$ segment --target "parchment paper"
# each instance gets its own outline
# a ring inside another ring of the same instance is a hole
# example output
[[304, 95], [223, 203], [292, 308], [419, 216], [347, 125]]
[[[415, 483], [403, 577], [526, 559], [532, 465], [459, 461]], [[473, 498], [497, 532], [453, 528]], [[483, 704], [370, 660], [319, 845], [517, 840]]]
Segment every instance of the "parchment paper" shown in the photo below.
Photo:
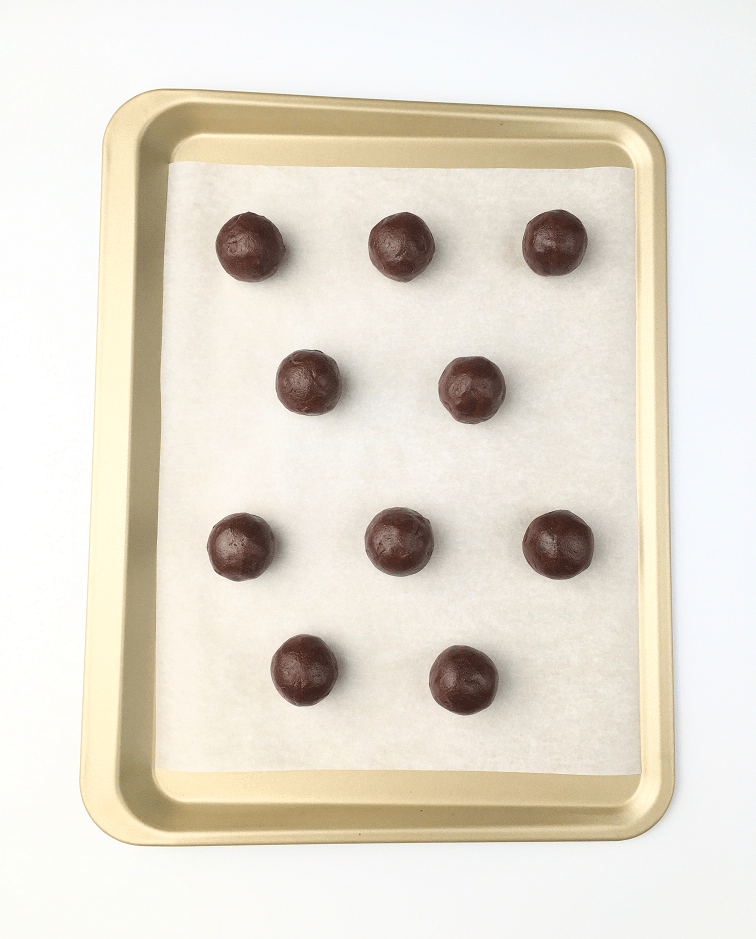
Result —
[[[200, 771], [323, 769], [493, 770], [587, 774], [639, 773], [637, 510], [635, 474], [635, 346], [634, 183], [632, 170], [410, 169], [230, 166], [183, 162], [171, 165], [166, 233], [162, 377], [162, 436], [157, 583], [157, 764], [164, 769]], [[524, 531], [534, 516], [563, 507], [581, 516], [595, 531], [593, 566], [570, 581], [550, 581], [531, 570], [520, 551]], [[418, 575], [398, 579], [375, 570], [363, 551], [364, 528], [378, 511], [395, 505], [413, 507], [431, 520], [437, 544], [431, 563]], [[498, 696], [490, 709], [466, 718], [439, 708], [428, 691], [428, 671], [439, 651], [462, 642], [491, 655], [501, 674]], [[266, 215], [280, 228], [289, 254], [278, 274], [259, 285], [236, 282], [221, 269], [214, 252], [215, 235], [228, 218], [244, 210]], [[278, 695], [269, 677], [270, 658], [282, 642], [301, 631], [321, 636], [337, 654], [341, 675], [331, 695], [315, 707], [295, 708]], [[206, 552], [207, 535], [218, 519], [241, 510], [264, 516], [274, 530], [280, 550], [270, 569], [258, 579], [236, 584], [213, 573]], [[459, 355], [484, 355], [500, 365], [507, 383], [507, 399], [495, 419], [473, 426], [454, 422], [438, 401], [437, 380], [447, 363]], [[395, 283], [378, 274], [367, 257], [367, 235], [377, 221], [400, 210], [418, 213], [432, 229], [438, 249], [429, 270], [410, 284]], [[291, 414], [276, 400], [275, 371], [286, 354], [301, 348], [320, 349], [337, 359], [346, 393], [333, 413], [316, 418]], [[563, 277], [539, 278], [523, 262], [520, 244], [528, 219], [551, 208], [565, 208], [582, 218], [589, 234], [589, 248], [578, 271]]]

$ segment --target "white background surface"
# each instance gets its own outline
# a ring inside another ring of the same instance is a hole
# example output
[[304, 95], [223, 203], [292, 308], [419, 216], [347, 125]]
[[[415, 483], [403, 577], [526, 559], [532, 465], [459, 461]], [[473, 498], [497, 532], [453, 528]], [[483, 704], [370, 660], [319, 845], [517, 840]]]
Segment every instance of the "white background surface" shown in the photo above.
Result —
[[[546, 0], [536, 4], [327, 2], [48, 2], [5, 5], [2, 63], [2, 328], [0, 373], [2, 413], [0, 701], [2, 721], [0, 928], [11, 937], [422, 936], [500, 935], [536, 937], [751, 937], [756, 923], [754, 900], [754, 563], [754, 198], [756, 9], [750, 0], [642, 0], [633, 4]], [[152, 87], [189, 87], [406, 99], [619, 109], [640, 116], [662, 139], [669, 167], [671, 426], [678, 782], [671, 808], [652, 831], [625, 843], [394, 845], [150, 849], [120, 845], [97, 830], [80, 804], [77, 781], [91, 449], [101, 136], [108, 118], [125, 99]]]

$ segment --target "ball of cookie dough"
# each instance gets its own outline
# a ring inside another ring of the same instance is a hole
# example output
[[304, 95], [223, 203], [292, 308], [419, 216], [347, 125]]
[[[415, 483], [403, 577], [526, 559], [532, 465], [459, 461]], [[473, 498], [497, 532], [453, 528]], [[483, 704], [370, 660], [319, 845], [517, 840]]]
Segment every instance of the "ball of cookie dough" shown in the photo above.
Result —
[[581, 263], [585, 254], [588, 241], [586, 229], [580, 219], [565, 210], [552, 210], [541, 214], [531, 220], [526, 227], [522, 243], [523, 256], [530, 268], [536, 273], [543, 276], [564, 275], [574, 271]]
[[392, 280], [403, 282], [409, 282], [426, 270], [432, 259], [435, 251], [435, 243], [431, 231], [422, 219], [410, 212], [402, 212], [383, 219], [371, 230], [368, 243], [370, 259], [377, 270]]
[[419, 572], [426, 566], [432, 555], [434, 543], [430, 522], [419, 513], [411, 509], [403, 507], [395, 507], [384, 510], [376, 515], [367, 528], [365, 535], [365, 550], [373, 565], [384, 573], [396, 576], [407, 576]]
[[465, 645], [454, 645], [443, 651], [436, 659], [430, 671], [429, 685], [432, 696], [439, 705], [457, 714], [468, 715], [476, 713], [490, 706], [496, 696], [499, 678], [496, 666], [486, 654], [472, 647]]
[[261, 282], [276, 273], [285, 255], [285, 246], [279, 230], [273, 223], [263, 216], [250, 212], [245, 212], [230, 219], [220, 230], [216, 239], [216, 252], [220, 263], [226, 272], [237, 280], [248, 282]]
[[289, 702], [297, 706], [311, 706], [323, 700], [331, 691], [338, 677], [338, 667], [336, 657], [326, 643], [317, 636], [301, 634], [290, 638], [277, 650], [272, 659], [270, 670], [274, 685], [280, 694]]
[[552, 579], [569, 579], [587, 569], [591, 563], [594, 551], [594, 538], [591, 528], [580, 518], [568, 510], [558, 510], [541, 515], [532, 521], [525, 532], [522, 545], [523, 553], [530, 566], [540, 574]]
[[272, 530], [266, 521], [258, 516], [246, 513], [238, 513], [227, 516], [213, 526], [207, 544], [207, 550], [213, 569], [219, 574], [233, 581], [242, 581], [257, 578], [271, 565], [275, 551], [275, 540]]
[[333, 410], [341, 397], [342, 389], [341, 377], [338, 366], [334, 359], [318, 350], [298, 350], [285, 358], [279, 366], [276, 376], [275, 386], [277, 395], [281, 403], [290, 411], [304, 415], [322, 415]]
[[496, 414], [505, 398], [506, 388], [503, 374], [496, 364], [482, 356], [458, 357], [446, 366], [439, 380], [438, 391], [441, 402], [455, 420], [462, 423], [475, 424], [489, 420]]

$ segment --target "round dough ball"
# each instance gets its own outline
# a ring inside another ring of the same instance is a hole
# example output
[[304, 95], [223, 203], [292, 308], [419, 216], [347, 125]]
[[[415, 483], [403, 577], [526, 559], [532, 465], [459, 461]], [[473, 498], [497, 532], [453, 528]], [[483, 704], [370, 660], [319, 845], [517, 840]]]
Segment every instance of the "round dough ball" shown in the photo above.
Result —
[[402, 507], [395, 507], [384, 510], [376, 515], [370, 523], [365, 534], [365, 550], [373, 565], [384, 573], [396, 576], [407, 576], [421, 571], [427, 564], [433, 552], [434, 540], [430, 522], [419, 513], [411, 509]]
[[216, 252], [221, 265], [228, 274], [238, 280], [246, 282], [261, 282], [276, 273], [285, 255], [285, 246], [279, 230], [273, 223], [263, 216], [247, 212], [233, 217], [222, 227], [216, 239]]
[[535, 571], [551, 579], [569, 579], [587, 569], [591, 563], [594, 551], [594, 538], [591, 528], [579, 517], [567, 510], [556, 510], [538, 517], [530, 523], [523, 538], [522, 549], [526, 560]]
[[444, 708], [455, 713], [465, 715], [476, 713], [490, 706], [496, 696], [499, 678], [496, 666], [486, 654], [472, 647], [464, 645], [455, 645], [448, 648], [437, 657], [430, 671], [429, 680], [430, 691], [435, 701]]
[[579, 218], [564, 210], [553, 210], [541, 214], [531, 220], [526, 227], [522, 243], [523, 256], [530, 268], [536, 273], [543, 276], [564, 275], [574, 271], [582, 262], [588, 243], [587, 232]]
[[476, 424], [491, 419], [498, 411], [505, 398], [506, 388], [503, 374], [496, 364], [481, 356], [457, 357], [445, 368], [439, 380], [438, 389], [440, 401], [456, 421], [468, 424]]
[[272, 659], [270, 670], [274, 685], [280, 694], [289, 702], [297, 706], [312, 706], [325, 698], [331, 691], [338, 677], [338, 665], [334, 654], [325, 642], [317, 636], [300, 634], [290, 638], [277, 650]]
[[245, 513], [236, 513], [228, 516], [219, 521], [212, 529], [207, 544], [207, 550], [213, 569], [219, 574], [233, 581], [240, 581], [258, 578], [270, 565], [275, 554], [275, 540], [272, 530], [266, 521], [258, 516]]
[[318, 350], [298, 350], [285, 358], [280, 364], [277, 372], [275, 385], [277, 395], [281, 403], [290, 411], [304, 415], [321, 415], [329, 412], [335, 407], [341, 397], [342, 387], [339, 369], [334, 359]]
[[370, 261], [385, 276], [395, 281], [409, 282], [426, 270], [432, 259], [435, 251], [435, 244], [431, 231], [422, 219], [410, 212], [402, 212], [385, 218], [375, 225], [370, 233], [368, 242]]

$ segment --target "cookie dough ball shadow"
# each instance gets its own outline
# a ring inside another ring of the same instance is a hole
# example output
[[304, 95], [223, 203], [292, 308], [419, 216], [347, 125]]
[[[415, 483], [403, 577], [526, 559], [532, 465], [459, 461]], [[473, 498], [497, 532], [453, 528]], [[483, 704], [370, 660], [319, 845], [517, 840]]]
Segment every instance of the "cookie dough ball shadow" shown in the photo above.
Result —
[[[449, 528], [443, 518], [440, 519], [434, 516], [432, 527], [432, 536], [433, 540], [432, 555], [432, 569], [434, 570], [445, 563], [450, 556], [449, 552], [450, 538]], [[428, 569], [431, 569], [430, 564]]]
[[341, 411], [346, 407], [351, 406], [355, 395], [355, 388], [349, 363], [345, 365], [340, 362], [338, 364], [340, 379], [340, 396], [338, 402], [338, 410]]
[[279, 576], [280, 569], [285, 567], [289, 559], [291, 542], [290, 541], [289, 534], [280, 524], [280, 520], [276, 520], [275, 543], [274, 555], [268, 570], [273, 571], [273, 576]]
[[329, 696], [334, 700], [338, 700], [345, 692], [349, 693], [351, 685], [354, 680], [354, 670], [352, 666], [348, 655], [349, 649], [342, 645], [341, 641], [329, 639], [327, 645], [335, 657], [338, 669], [338, 673], [337, 680], [333, 686]]
[[296, 271], [298, 260], [297, 246], [286, 227], [279, 228], [284, 244], [284, 252], [282, 257], [276, 270], [276, 281], [286, 276], [292, 269]]

